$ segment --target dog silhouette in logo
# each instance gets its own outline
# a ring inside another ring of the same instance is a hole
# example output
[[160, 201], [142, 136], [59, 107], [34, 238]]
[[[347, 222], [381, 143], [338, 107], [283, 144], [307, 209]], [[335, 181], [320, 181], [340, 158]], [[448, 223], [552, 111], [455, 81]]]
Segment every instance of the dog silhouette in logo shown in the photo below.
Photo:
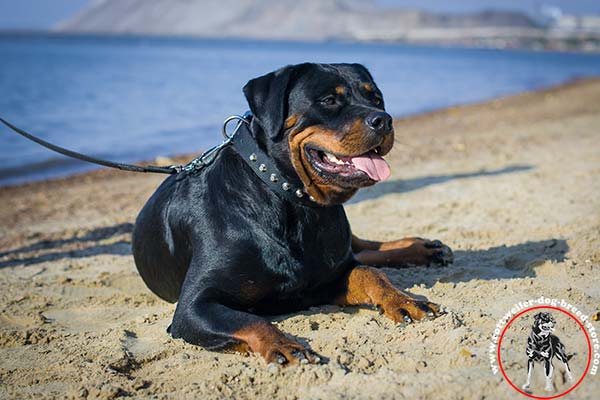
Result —
[[524, 389], [529, 389], [535, 362], [543, 362], [546, 380], [545, 391], [554, 391], [552, 379], [554, 368], [552, 363], [554, 356], [564, 363], [568, 380], [573, 381], [572, 374], [568, 362], [573, 355], [567, 355], [565, 347], [557, 336], [552, 334], [555, 328], [556, 322], [552, 314], [546, 312], [542, 312], [535, 315], [531, 333], [528, 339], [526, 353], [528, 358], [527, 379], [526, 383], [521, 387]]

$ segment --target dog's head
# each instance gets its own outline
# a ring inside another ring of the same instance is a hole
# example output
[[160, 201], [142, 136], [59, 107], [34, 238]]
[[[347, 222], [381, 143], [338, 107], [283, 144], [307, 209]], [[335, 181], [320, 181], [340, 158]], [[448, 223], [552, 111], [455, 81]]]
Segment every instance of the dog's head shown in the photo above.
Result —
[[556, 323], [554, 318], [551, 313], [545, 312], [540, 312], [535, 315], [534, 318], [533, 331], [542, 336], [546, 336], [553, 332], [555, 328]]
[[283, 170], [297, 176], [307, 192], [318, 203], [324, 205], [341, 204], [354, 195], [359, 188], [371, 185], [388, 177], [390, 173], [389, 167], [382, 157], [391, 150], [394, 138], [391, 116], [385, 112], [383, 98], [371, 75], [364, 66], [357, 64], [311, 64], [307, 63], [286, 67], [252, 80], [243, 89], [254, 117], [253, 123], [261, 129], [253, 129], [259, 143]]

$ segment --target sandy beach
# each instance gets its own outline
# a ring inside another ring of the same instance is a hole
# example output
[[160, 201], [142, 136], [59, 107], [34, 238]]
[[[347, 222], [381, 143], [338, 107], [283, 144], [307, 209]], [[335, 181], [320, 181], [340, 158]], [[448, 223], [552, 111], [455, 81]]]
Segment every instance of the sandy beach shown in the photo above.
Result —
[[[153, 295], [138, 276], [130, 251], [131, 233], [136, 214], [164, 177], [104, 170], [66, 178], [0, 189], [0, 398], [114, 398], [122, 396], [142, 398], [377, 399], [381, 398], [470, 399], [526, 398], [514, 391], [499, 373], [492, 374], [487, 350], [497, 322], [516, 302], [543, 297], [567, 300], [592, 316], [600, 309], [600, 79], [588, 79], [540, 91], [395, 120], [396, 144], [388, 159], [392, 167], [391, 179], [361, 192], [345, 207], [354, 232], [363, 238], [388, 240], [415, 235], [443, 241], [455, 250], [455, 264], [444, 268], [384, 269], [393, 282], [410, 293], [445, 306], [447, 313], [437, 319], [398, 327], [372, 309], [324, 306], [272, 319], [277, 326], [327, 358], [327, 363], [281, 369], [254, 356], [213, 353], [171, 338], [165, 333], [175, 308]], [[520, 386], [526, 375], [525, 349], [529, 326], [522, 324], [505, 351], [515, 361], [505, 366]], [[587, 376], [569, 399], [591, 399], [600, 397], [600, 377]], [[586, 349], [573, 341], [571, 367], [576, 378], [582, 375], [587, 359]], [[559, 363], [555, 363], [555, 394], [570, 388]], [[544, 397], [542, 368], [538, 366], [531, 391]], [[558, 325], [566, 346], [578, 327]]]

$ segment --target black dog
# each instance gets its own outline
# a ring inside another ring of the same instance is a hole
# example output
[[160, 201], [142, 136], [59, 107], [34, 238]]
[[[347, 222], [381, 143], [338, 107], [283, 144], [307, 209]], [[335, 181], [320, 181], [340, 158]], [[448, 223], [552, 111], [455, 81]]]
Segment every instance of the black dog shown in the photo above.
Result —
[[[138, 270], [148, 287], [162, 299], [178, 303], [170, 331], [173, 336], [209, 349], [259, 352], [267, 362], [292, 363], [318, 361], [318, 357], [258, 315], [290, 312], [325, 303], [344, 305], [369, 304], [379, 306], [385, 315], [399, 323], [438, 315], [439, 306], [411, 298], [393, 286], [381, 271], [358, 265], [396, 266], [440, 264], [445, 265], [452, 261], [452, 251], [439, 241], [411, 238], [384, 243], [361, 240], [352, 235], [342, 204], [361, 187], [371, 185], [389, 176], [389, 168], [382, 157], [391, 150], [394, 138], [392, 119], [384, 110], [382, 95], [366, 68], [357, 64], [306, 64], [284, 67], [247, 83], [243, 90], [253, 115], [248, 127], [250, 140], [268, 159], [281, 176], [272, 175], [271, 179], [296, 192], [297, 202], [268, 186], [269, 181], [260, 177], [261, 172], [268, 173], [266, 164], [254, 169], [233, 145], [223, 148], [212, 162], [204, 168], [171, 176], [162, 183], [138, 216], [133, 237], [133, 252]], [[249, 158], [256, 162], [256, 153]]]
[[544, 312], [535, 315], [531, 333], [529, 337], [526, 352], [528, 359], [528, 364], [527, 381], [522, 388], [527, 390], [530, 386], [532, 373], [535, 362], [543, 362], [546, 380], [545, 391], [554, 391], [552, 380], [552, 376], [554, 368], [552, 362], [553, 358], [556, 357], [564, 363], [568, 379], [572, 382], [573, 378], [568, 363], [572, 355], [567, 355], [565, 348], [557, 336], [552, 334], [555, 328], [556, 322], [551, 314]]

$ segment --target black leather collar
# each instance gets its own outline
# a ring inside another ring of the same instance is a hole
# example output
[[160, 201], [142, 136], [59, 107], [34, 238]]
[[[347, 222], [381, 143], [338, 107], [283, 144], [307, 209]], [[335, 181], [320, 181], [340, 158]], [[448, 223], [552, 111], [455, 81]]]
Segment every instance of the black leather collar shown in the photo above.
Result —
[[261, 180], [275, 193], [280, 197], [291, 202], [313, 207], [323, 207], [315, 202], [313, 198], [306, 193], [303, 187], [294, 186], [291, 182], [299, 180], [286, 178], [286, 174], [281, 171], [270, 157], [265, 152], [260, 149], [253, 136], [249, 127], [251, 116], [245, 115], [244, 122], [241, 122], [230, 140], [232, 147]]

